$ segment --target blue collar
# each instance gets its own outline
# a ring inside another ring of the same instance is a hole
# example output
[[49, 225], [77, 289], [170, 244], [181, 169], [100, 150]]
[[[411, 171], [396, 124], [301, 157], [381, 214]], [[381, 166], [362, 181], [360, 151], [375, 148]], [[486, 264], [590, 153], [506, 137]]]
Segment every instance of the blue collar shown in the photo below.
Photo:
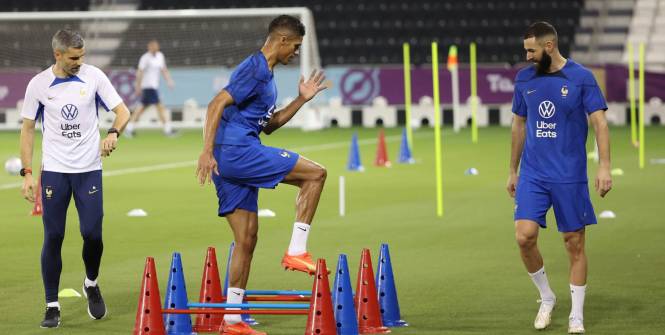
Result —
[[79, 82], [84, 83], [78, 76], [74, 75], [66, 78], [63, 78], [55, 77], [54, 81], [51, 83], [49, 87], [52, 87], [59, 84], [69, 82]]

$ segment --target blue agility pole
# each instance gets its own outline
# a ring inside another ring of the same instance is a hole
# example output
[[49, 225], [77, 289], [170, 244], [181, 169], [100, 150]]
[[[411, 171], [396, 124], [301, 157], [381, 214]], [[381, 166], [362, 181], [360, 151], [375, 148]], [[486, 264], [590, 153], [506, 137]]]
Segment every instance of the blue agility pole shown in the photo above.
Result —
[[238, 304], [216, 303], [188, 303], [186, 307], [193, 308], [238, 308], [277, 309], [309, 309], [311, 305], [307, 304], [244, 304]]

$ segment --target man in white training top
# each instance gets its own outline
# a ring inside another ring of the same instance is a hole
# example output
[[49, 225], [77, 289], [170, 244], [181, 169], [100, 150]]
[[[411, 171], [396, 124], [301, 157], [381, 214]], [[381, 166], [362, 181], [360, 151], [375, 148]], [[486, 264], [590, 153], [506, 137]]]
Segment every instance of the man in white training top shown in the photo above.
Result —
[[[41, 196], [43, 204], [43, 217], [44, 237], [41, 258], [41, 267], [47, 305], [44, 319], [41, 323], [41, 328], [54, 328], [60, 325], [60, 306], [58, 302], [58, 291], [62, 265], [61, 250], [65, 232], [65, 223], [69, 204], [73, 195], [78, 213], [83, 244], [82, 256], [86, 273], [83, 279], [83, 291], [88, 301], [88, 313], [92, 319], [102, 319], [106, 314], [106, 307], [97, 282], [103, 249], [102, 234], [103, 203], [102, 172], [101, 156], [108, 156], [117, 147], [118, 137], [129, 120], [129, 111], [105, 74], [100, 69], [83, 63], [85, 52], [84, 40], [79, 33], [69, 30], [59, 30], [53, 37], [52, 42], [55, 64], [32, 78], [27, 87], [21, 114], [23, 121], [20, 139], [23, 183], [22, 192], [25, 199], [33, 203], [36, 196]], [[41, 193], [35, 196], [32, 163], [35, 125], [38, 119], [43, 123]], [[112, 128], [108, 129], [105, 138], [100, 141], [99, 126], [100, 109], [113, 111], [116, 115]]]
[[135, 94], [141, 95], [141, 105], [132, 114], [130, 122], [127, 127], [126, 131], [126, 135], [130, 137], [134, 135], [134, 125], [139, 119], [143, 112], [149, 107], [154, 105], [158, 112], [158, 116], [163, 126], [163, 131], [166, 136], [175, 135], [169, 120], [166, 115], [166, 110], [164, 106], [160, 101], [158, 92], [160, 81], [160, 74], [163, 75], [169, 87], [173, 88], [175, 85], [166, 66], [165, 58], [160, 49], [158, 41], [153, 39], [148, 43], [147, 47], [148, 51], [142, 55], [139, 61], [137, 72], [136, 71]]

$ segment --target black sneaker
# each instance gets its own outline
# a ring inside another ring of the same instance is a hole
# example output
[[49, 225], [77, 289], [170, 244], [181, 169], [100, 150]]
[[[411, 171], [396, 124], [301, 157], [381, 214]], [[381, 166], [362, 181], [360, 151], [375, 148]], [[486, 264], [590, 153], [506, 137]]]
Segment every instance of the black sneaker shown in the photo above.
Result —
[[60, 311], [58, 307], [47, 307], [45, 313], [44, 319], [41, 323], [40, 327], [43, 328], [56, 328], [59, 326], [60, 322]]
[[83, 292], [88, 301], [88, 313], [91, 318], [96, 319], [102, 319], [106, 314], [107, 310], [100, 290], [98, 285], [91, 287], [86, 287], [84, 283], [83, 288]]

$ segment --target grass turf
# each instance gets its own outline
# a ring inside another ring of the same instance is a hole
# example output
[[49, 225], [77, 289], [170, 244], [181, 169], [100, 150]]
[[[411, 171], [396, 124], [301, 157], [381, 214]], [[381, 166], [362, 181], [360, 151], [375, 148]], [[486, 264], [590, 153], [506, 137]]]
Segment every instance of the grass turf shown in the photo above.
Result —
[[[265, 144], [292, 149], [328, 167], [328, 177], [308, 245], [315, 256], [327, 258], [329, 267], [335, 267], [338, 253], [348, 253], [353, 286], [362, 247], [371, 247], [375, 260], [380, 242], [389, 242], [403, 318], [409, 322], [411, 327], [392, 330], [396, 334], [533, 334], [532, 322], [537, 310], [537, 293], [522, 266], [513, 237], [512, 202], [505, 191], [510, 137], [508, 128], [480, 129], [480, 143], [471, 146], [467, 130], [455, 135], [446, 127], [443, 146], [444, 218], [435, 217], [434, 157], [433, 132], [425, 128], [415, 132], [414, 150], [416, 165], [393, 164], [392, 168], [374, 168], [376, 129], [338, 129], [307, 133], [286, 129], [264, 138]], [[145, 256], [155, 256], [163, 296], [172, 251], [182, 252], [189, 299], [197, 301], [206, 246], [215, 246], [222, 272], [231, 235], [225, 220], [216, 217], [216, 199], [212, 186], [199, 187], [193, 175], [201, 144], [200, 132], [190, 131], [177, 138], [165, 138], [156, 132], [142, 132], [134, 139], [121, 139], [120, 148], [104, 161], [105, 172], [179, 162], [183, 165], [149, 172], [133, 171], [104, 178], [105, 217], [104, 226], [105, 249], [99, 282], [109, 309], [109, 317], [100, 321], [89, 320], [83, 298], [62, 298], [62, 325], [51, 334], [128, 334], [133, 328]], [[637, 151], [629, 145], [629, 130], [625, 128], [611, 129], [613, 166], [622, 168], [626, 175], [614, 177], [614, 188], [604, 200], [592, 194], [596, 212], [611, 208], [618, 216], [589, 228], [587, 246], [590, 268], [584, 322], [590, 334], [660, 334], [665, 327], [665, 262], [663, 240], [665, 229], [662, 212], [664, 165], [649, 165], [641, 171], [637, 164]], [[18, 187], [0, 189], [1, 216], [0, 334], [44, 334], [37, 326], [43, 315], [43, 291], [39, 265], [42, 237], [41, 219], [27, 216], [31, 206], [21, 198]], [[283, 271], [278, 264], [291, 236], [296, 188], [286, 185], [260, 192], [259, 207], [274, 210], [278, 217], [262, 219], [249, 285], [252, 289], [311, 289], [311, 280], [304, 274]], [[567, 275], [568, 258], [550, 212], [548, 219], [551, 228], [541, 232], [540, 246], [559, 305], [547, 333], [565, 333], [570, 303]], [[63, 250], [63, 270], [59, 287], [79, 290], [84, 276], [77, 216], [72, 200]], [[257, 316], [261, 329], [273, 335], [302, 333], [307, 319], [301, 316]], [[352, 131], [359, 131], [361, 156], [366, 169], [364, 173], [347, 172], [345, 168]], [[647, 158], [665, 157], [665, 128], [647, 128]], [[0, 134], [0, 158], [5, 159], [18, 153], [18, 132], [4, 132]], [[347, 217], [338, 217], [338, 176], [347, 177]], [[389, 157], [396, 163], [400, 129], [387, 129]], [[131, 218], [125, 215], [133, 207], [147, 210], [149, 217]], [[0, 187], [21, 181], [4, 173], [0, 175]], [[481, 172], [478, 176], [466, 176], [463, 171], [474, 166]], [[590, 164], [590, 177], [595, 176], [595, 168]]]

